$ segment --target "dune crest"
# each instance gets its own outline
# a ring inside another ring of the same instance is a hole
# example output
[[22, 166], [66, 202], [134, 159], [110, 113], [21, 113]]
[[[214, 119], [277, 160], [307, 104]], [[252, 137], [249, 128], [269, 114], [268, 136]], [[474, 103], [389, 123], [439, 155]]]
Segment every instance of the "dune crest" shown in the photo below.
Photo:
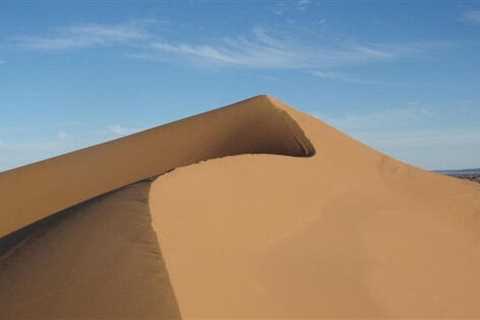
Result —
[[162, 174], [175, 168], [214, 158], [246, 153], [264, 153], [294, 156], [311, 156], [316, 152], [302, 130], [286, 112], [272, 104], [267, 96], [259, 96], [215, 110], [164, 125], [122, 138], [12, 170], [0, 173], [0, 192], [2, 199], [0, 206], [0, 237], [8, 234], [52, 214], [100, 195], [138, 181]]

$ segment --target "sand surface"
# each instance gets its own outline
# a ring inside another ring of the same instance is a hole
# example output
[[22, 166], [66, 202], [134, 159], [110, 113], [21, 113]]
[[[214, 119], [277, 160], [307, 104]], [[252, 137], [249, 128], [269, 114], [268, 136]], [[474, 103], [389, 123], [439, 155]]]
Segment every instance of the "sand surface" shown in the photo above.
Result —
[[47, 227], [34, 230], [22, 246], [0, 261], [0, 319], [166, 319], [179, 318], [179, 311], [155, 232], [152, 227], [148, 201], [150, 182], [141, 182], [90, 201], [69, 210]]
[[[5, 249], [0, 260], [0, 318], [15, 319], [201, 319], [242, 318], [435, 317], [480, 317], [480, 185], [424, 171], [392, 159], [350, 138], [318, 120], [295, 110], [270, 97], [261, 96], [231, 106], [58, 158], [0, 174], [0, 192], [9, 196], [0, 206], [0, 225]], [[55, 217], [56, 221], [19, 233], [12, 232], [61, 210], [95, 197]], [[162, 173], [153, 183], [144, 181], [102, 196], [98, 195]]]

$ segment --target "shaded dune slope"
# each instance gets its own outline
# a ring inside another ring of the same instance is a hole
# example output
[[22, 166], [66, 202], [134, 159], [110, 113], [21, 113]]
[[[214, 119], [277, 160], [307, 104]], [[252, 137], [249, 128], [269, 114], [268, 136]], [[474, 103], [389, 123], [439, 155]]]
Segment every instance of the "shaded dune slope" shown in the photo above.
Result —
[[214, 158], [245, 153], [265, 153], [295, 156], [312, 156], [315, 151], [301, 129], [285, 111], [272, 105], [267, 96], [260, 96], [219, 109], [171, 123], [123, 138], [6, 172], [0, 173], [0, 192], [2, 199], [0, 206], [0, 237], [8, 234], [52, 214], [97, 196], [137, 181], [164, 173], [175, 168]]
[[28, 238], [6, 257], [0, 260], [0, 319], [176, 319], [180, 318], [180, 313], [159, 246], [155, 232], [152, 227], [148, 201], [150, 182], [146, 181], [128, 186], [122, 189], [94, 199], [63, 212], [47, 224], [29, 230]]
[[480, 306], [477, 299], [480, 294], [480, 190], [478, 185], [427, 172], [402, 163], [371, 149], [313, 118], [289, 108], [273, 98], [273, 103], [287, 110], [301, 127], [317, 151], [316, 156], [309, 158], [274, 157], [267, 155], [245, 155], [210, 161], [179, 169], [154, 181], [150, 190], [150, 199], [153, 222], [182, 314], [186, 318], [284, 318], [365, 317], [480, 317]]
[[[52, 319], [93, 318], [103, 319], [232, 318], [413, 317], [479, 317], [480, 309], [477, 298], [480, 294], [480, 188], [476, 184], [430, 173], [397, 161], [350, 138], [316, 119], [297, 111], [270, 97], [260, 96], [220, 109], [98, 146], [0, 174], [0, 192], [7, 195], [5, 203], [0, 203], [0, 235], [4, 235], [78, 203], [83, 203], [65, 211], [49, 222], [24, 229], [25, 240], [9, 250], [0, 261], [0, 311], [12, 318]], [[99, 197], [108, 191], [164, 173], [152, 181], [143, 181]], [[10, 234], [9, 247], [17, 240]]]

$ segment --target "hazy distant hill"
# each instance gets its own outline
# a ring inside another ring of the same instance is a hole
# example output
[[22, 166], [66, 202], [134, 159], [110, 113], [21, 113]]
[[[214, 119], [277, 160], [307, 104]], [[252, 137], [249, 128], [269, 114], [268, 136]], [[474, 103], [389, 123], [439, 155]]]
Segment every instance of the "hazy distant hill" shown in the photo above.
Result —
[[480, 168], [475, 168], [471, 169], [451, 170], [440, 170], [436, 171], [436, 172], [455, 177], [463, 179], [466, 179], [480, 183]]

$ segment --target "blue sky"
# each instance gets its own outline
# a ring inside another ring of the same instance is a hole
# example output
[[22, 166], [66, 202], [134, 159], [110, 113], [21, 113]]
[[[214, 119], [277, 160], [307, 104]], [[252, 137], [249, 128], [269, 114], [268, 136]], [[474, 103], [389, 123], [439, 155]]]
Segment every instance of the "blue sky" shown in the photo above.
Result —
[[480, 1], [277, 1], [229, 0], [219, 1], [30, 1], [2, 0], [0, 6], [0, 171], [84, 147], [259, 94], [270, 94], [331, 124], [354, 137], [388, 154], [426, 169], [480, 168]]

